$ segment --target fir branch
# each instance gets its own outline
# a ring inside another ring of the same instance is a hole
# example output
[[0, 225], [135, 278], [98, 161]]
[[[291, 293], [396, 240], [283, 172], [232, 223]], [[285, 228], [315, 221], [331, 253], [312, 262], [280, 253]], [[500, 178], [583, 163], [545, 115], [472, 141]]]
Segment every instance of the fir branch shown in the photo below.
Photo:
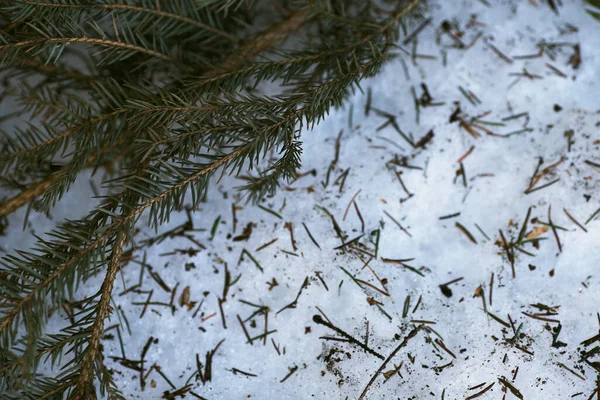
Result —
[[[414, 0], [390, 13], [370, 6], [350, 8], [354, 14], [336, 10], [337, 4], [315, 5], [311, 1], [246, 42], [237, 40], [245, 11], [238, 11], [239, 1], [203, 2], [180, 0], [161, 6], [147, 0], [135, 5], [127, 3], [84, 4], [78, 1], [58, 2], [23, 0], [4, 8], [12, 22], [3, 29], [0, 53], [6, 71], [20, 78], [27, 67], [45, 78], [37, 87], [27, 87], [16, 95], [26, 102], [22, 115], [42, 119], [8, 136], [0, 155], [0, 168], [5, 182], [15, 182], [18, 175], [35, 182], [28, 187], [17, 186], [22, 192], [0, 205], [0, 218], [32, 200], [38, 209], [47, 210], [60, 199], [84, 168], [102, 165], [107, 169], [118, 160], [121, 176], [106, 183], [109, 196], [82, 220], [66, 222], [50, 233], [51, 240], [38, 239], [36, 250], [3, 257], [0, 272], [0, 373], [5, 381], [21, 383], [12, 397], [51, 398], [96, 398], [98, 388], [110, 398], [123, 398], [103, 362], [100, 345], [105, 321], [110, 312], [109, 302], [124, 247], [141, 215], [149, 215], [149, 226], [156, 228], [191, 195], [193, 208], [203, 200], [211, 177], [219, 170], [236, 176], [263, 166], [266, 153], [276, 149], [278, 156], [264, 171], [244, 177], [250, 198], [257, 200], [276, 189], [281, 180], [293, 178], [299, 170], [302, 150], [299, 138], [304, 128], [317, 124], [334, 107], [340, 106], [361, 79], [377, 73], [397, 38], [397, 22], [420, 2]], [[100, 273], [104, 274], [103, 286], [96, 294], [81, 301], [78, 317], [58, 335], [42, 336], [42, 328], [60, 304], [74, 296], [77, 285]], [[292, 52], [276, 48], [281, 40], [313, 22], [321, 24], [316, 44], [302, 43], [302, 49]], [[66, 48], [71, 44], [87, 45], [92, 49], [81, 53], [92, 74], [71, 74], [66, 62], [46, 68], [44, 62], [52, 63], [76, 53]], [[246, 89], [266, 80], [280, 80], [288, 90], [277, 96], [257, 95]], [[35, 165], [47, 165], [62, 151], [69, 150], [65, 164], [51, 174], [35, 172]], [[63, 369], [56, 378], [39, 377], [35, 372], [44, 357]], [[213, 43], [225, 44], [223, 53], [209, 48]], [[231, 19], [215, 14], [215, 9], [231, 13]], [[71, 357], [65, 364], [60, 357], [68, 353]], [[266, 53], [284, 59], [272, 61]]]
[[237, 53], [226, 58], [222, 64], [218, 68], [208, 72], [205, 76], [210, 77], [217, 75], [221, 70], [230, 71], [236, 69], [241, 65], [252, 60], [254, 57], [277, 44], [291, 33], [299, 29], [310, 20], [313, 12], [311, 9], [307, 9], [297, 11], [290, 15], [284, 20], [270, 28], [251, 40], [244, 43]]
[[100, 290], [101, 296], [97, 309], [95, 320], [90, 332], [90, 343], [86, 351], [86, 355], [81, 367], [81, 371], [76, 383], [77, 387], [76, 396], [83, 399], [96, 396], [88, 390], [94, 387], [93, 382], [95, 378], [93, 371], [94, 363], [102, 364], [102, 360], [98, 360], [100, 353], [99, 348], [105, 320], [109, 312], [111, 297], [115, 279], [119, 268], [122, 253], [127, 240], [126, 225], [118, 231], [115, 244], [113, 248], [108, 269]]
[[[11, 165], [17, 166], [28, 163], [37, 154], [52, 154], [67, 144], [63, 141], [71, 136], [105, 121], [116, 118], [127, 112], [129, 108], [120, 108], [109, 113], [83, 122], [68, 129], [56, 135], [27, 148], [20, 147], [12, 140], [12, 146], [19, 149], [11, 153], [0, 156], [0, 170]], [[69, 174], [64, 167], [61, 172], [52, 176], [52, 178], [44, 181], [5, 203], [0, 205], [0, 215], [7, 215], [46, 191], [50, 187], [57, 188], [52, 193], [48, 193], [44, 202], [38, 205], [38, 209], [46, 210], [69, 188], [62, 183], [65, 177], [72, 182], [79, 169], [73, 170]], [[272, 46], [292, 31], [308, 21], [306, 14], [304, 13], [294, 15], [254, 38], [243, 45], [240, 52], [248, 59], [258, 54], [252, 52], [263, 51]], [[184, 111], [199, 110], [198, 107], [188, 106], [184, 107], [174, 107], [154, 108], [154, 112], [167, 111]], [[238, 62], [231, 57], [221, 66], [208, 73], [210, 75], [221, 69], [233, 67]], [[31, 137], [28, 142], [35, 143], [37, 138], [41, 136], [41, 132], [33, 131], [30, 135], [24, 134], [21, 137]]]
[[41, 181], [35, 183], [28, 187], [17, 195], [2, 203], [0, 203], [0, 216], [6, 216], [23, 206], [30, 203], [37, 197], [44, 193], [49, 186], [55, 183], [60, 179], [60, 175], [54, 174]]
[[[89, 239], [83, 240], [85, 247], [79, 247], [77, 253], [69, 253], [67, 261], [54, 268], [54, 272], [42, 280], [25, 296], [11, 301], [15, 305], [5, 313], [4, 318], [0, 319], [0, 341], [5, 342], [8, 334], [6, 331], [15, 323], [17, 318], [32, 301], [39, 301], [41, 296], [43, 297], [45, 289], [73, 267], [85, 257], [102, 245], [127, 224], [133, 221], [146, 209], [161, 201], [174, 192], [186, 186], [229, 162], [244, 151], [247, 147], [241, 146], [236, 150], [201, 169], [164, 191], [149, 199], [142, 204], [134, 208], [127, 214], [104, 228], [102, 234], [94, 240]], [[100, 207], [85, 220], [101, 223], [102, 219], [98, 220], [98, 216], [108, 217], [114, 215], [107, 207]], [[14, 258], [9, 258], [11, 262], [24, 268], [25, 264]], [[66, 226], [63, 230], [66, 234], [75, 232]], [[49, 256], [57, 253], [48, 247]], [[120, 197], [126, 197], [128, 192], [126, 192]], [[0, 289], [3, 283], [0, 278]], [[31, 336], [35, 332], [29, 332]], [[85, 225], [80, 228], [85, 229]], [[51, 246], [47, 242], [46, 246]], [[35, 257], [42, 260], [43, 258]], [[78, 248], [73, 246], [69, 247]]]
[[[103, 47], [127, 50], [140, 53], [166, 61], [177, 65], [177, 62], [169, 56], [160, 52], [149, 49], [136, 45], [107, 39], [86, 37], [50, 37], [48, 38], [28, 40], [0, 45], [0, 53], [6, 52], [8, 50], [21, 47], [26, 48], [26, 51], [32, 51], [36, 49], [36, 46], [51, 44], [56, 43], [66, 45], [74, 43], [80, 43], [93, 45], [97, 45]], [[184, 66], [184, 68], [191, 70], [192, 68], [188, 66]]]
[[17, 58], [15, 61], [20, 67], [36, 71], [36, 72], [53, 76], [58, 76], [82, 82], [88, 82], [94, 78], [76, 70], [66, 68], [56, 65], [45, 64], [33, 59], [27, 59]]
[[[18, 194], [0, 204], [0, 217], [8, 215], [15, 211], [21, 207], [34, 201], [38, 197], [43, 194], [53, 185], [55, 185], [63, 179], [63, 174], [60, 174], [69, 166], [63, 166], [60, 170], [47, 176], [43, 179], [27, 186]], [[114, 147], [105, 147], [101, 149], [99, 153], [91, 154], [87, 159], [84, 168], [88, 168], [102, 163], [105, 164], [109, 164], [104, 159], [107, 153], [118, 148], [123, 143], [117, 142]], [[126, 146], [124, 151], [119, 149], [120, 155], [130, 151]]]
[[[66, 333], [61, 334], [49, 335], [45, 338], [39, 340], [40, 344], [35, 357], [35, 364], [39, 363], [43, 357], [52, 358], [52, 366], [59, 359], [67, 347], [72, 346], [81, 339], [82, 330], [74, 330], [69, 328], [61, 330]], [[13, 354], [11, 361], [7, 362], [4, 360], [0, 368], [0, 376], [3, 376], [7, 381], [11, 382], [20, 380], [28, 372], [24, 365], [26, 360]]]
[[[9, 300], [13, 303], [13, 307], [5, 313], [2, 319], [0, 319], [0, 337], [2, 342], [6, 342], [6, 338], [14, 333], [6, 331], [9, 330], [26, 307], [30, 308], [30, 304], [44, 298], [46, 293], [46, 289], [71, 268], [84, 257], [95, 250], [107, 240], [112, 232], [110, 231], [92, 241], [84, 248], [80, 248], [77, 254], [69, 254], [66, 262], [63, 263], [50, 274], [46, 277], [40, 277], [39, 282], [32, 290], [23, 297], [14, 297]], [[16, 259], [11, 257], [8, 260], [15, 264], [25, 267], [25, 263], [21, 263]], [[4, 282], [0, 279], [0, 283], [5, 291], [9, 287], [8, 282]], [[33, 257], [38, 259], [40, 257]]]
[[[106, 10], [118, 10], [139, 12], [169, 19], [191, 25], [192, 26], [218, 35], [236, 44], [241, 40], [221, 30], [197, 20], [173, 13], [163, 11], [159, 9], [155, 9], [148, 7], [143, 7], [126, 4], [98, 4], [50, 3], [41, 1], [39, 2], [27, 0], [20, 0], [21, 4], [39, 8], [72, 9], [76, 9], [88, 11], [93, 9]], [[34, 9], [23, 12], [33, 13], [40, 10]]]
[[[283, 83], [289, 82], [293, 77], [297, 76], [314, 67], [314, 63], [318, 61], [322, 64], [329, 64], [336, 68], [339, 64], [339, 55], [346, 55], [363, 45], [367, 45], [370, 50], [371, 41], [378, 35], [385, 34], [400, 19], [414, 9], [422, 0], [412, 0], [410, 4], [398, 11], [384, 25], [369, 26], [370, 33], [359, 40], [342, 47], [327, 50], [317, 49], [309, 53], [295, 55], [291, 53], [286, 55], [285, 60], [262, 62], [237, 70], [233, 68], [242, 64], [231, 64], [229, 69], [226, 61], [223, 67], [226, 71], [220, 72], [216, 69], [200, 78], [195, 78], [189, 81], [187, 85], [190, 90], [210, 90], [216, 87], [231, 90], [241, 86], [242, 82], [247, 82], [252, 76], [256, 75], [256, 81], [252, 83], [255, 86], [262, 81], [269, 80], [273, 78], [282, 78]], [[273, 30], [288, 29], [288, 26], [294, 27], [295, 24], [308, 22], [309, 14], [307, 10], [299, 15], [292, 15], [290, 19], [273, 28]], [[266, 33], [265, 38], [256, 38], [255, 43], [267, 43], [268, 38], [277, 36]], [[389, 49], [389, 45], [384, 52], [385, 57]], [[233, 57], [228, 63], [235, 63]], [[256, 45], [250, 45], [251, 48], [260, 46]]]
[[65, 146], [64, 142], [68, 137], [78, 133], [84, 129], [114, 118], [127, 111], [127, 109], [120, 109], [81, 123], [65, 130], [57, 135], [48, 138], [42, 141], [38, 141], [36, 137], [42, 137], [42, 133], [38, 130], [32, 130], [30, 134], [25, 134], [26, 138], [20, 137], [21, 143], [26, 141], [36, 143], [29, 147], [22, 146], [13, 139], [8, 142], [15, 150], [9, 153], [0, 155], [0, 171], [3, 171], [10, 167], [18, 168], [23, 164], [30, 162], [31, 158], [42, 154], [46, 155], [50, 154], [53, 156], [60, 148]]

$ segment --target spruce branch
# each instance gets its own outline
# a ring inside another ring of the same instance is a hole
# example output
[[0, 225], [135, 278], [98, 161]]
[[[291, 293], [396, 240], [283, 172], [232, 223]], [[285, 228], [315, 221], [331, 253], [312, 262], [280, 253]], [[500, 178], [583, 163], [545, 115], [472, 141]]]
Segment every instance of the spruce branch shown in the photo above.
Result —
[[[249, 41], [241, 47], [239, 56], [235, 55], [225, 60], [222, 65], [208, 72], [206, 76], [215, 75], [219, 70], [230, 69], [255, 56], [274, 45], [288, 34], [298, 28], [308, 20], [308, 11], [302, 11], [295, 14]], [[92, 126], [109, 119], [118, 117], [129, 110], [125, 108], [121, 108], [109, 113], [79, 124], [30, 147], [23, 148], [17, 143], [11, 140], [11, 145], [19, 149], [0, 156], [0, 167], [6, 167], [18, 157], [24, 155], [28, 156], [37, 152], [46, 152], [48, 147], [54, 145], [56, 149], [64, 146], [63, 140], [87, 127]], [[15, 46], [26, 46], [36, 41], [26, 41], [13, 44], [0, 45], [0, 55], [4, 48]], [[45, 41], [69, 41], [69, 38], [45, 38], [36, 40], [39, 44]], [[33, 136], [44, 137], [39, 130], [27, 136], [31, 136], [30, 142], [36, 142]], [[191, 106], [178, 108], [174, 107], [170, 111], [198, 109]], [[169, 111], [168, 106], [163, 109], [155, 107], [154, 111]], [[128, 46], [124, 43], [117, 43], [117, 45]]]
[[[108, 39], [87, 37], [47, 37], [49, 38], [35, 39], [17, 42], [0, 45], [0, 53], [6, 53], [8, 50], [18, 48], [25, 48], [27, 52], [33, 52], [39, 47], [43, 45], [59, 44], [63, 46], [80, 43], [121, 50], [136, 52], [160, 59], [174, 64], [178, 64], [176, 60], [169, 56], [158, 51], [146, 48], [142, 46]], [[183, 68], [191, 70], [191, 67], [183, 65]], [[59, 53], [63, 48], [59, 48]]]
[[[41, 299], [43, 300], [48, 291], [46, 289], [53, 284], [68, 270], [81, 261], [82, 258], [88, 255], [104, 243], [111, 234], [104, 234], [89, 243], [86, 247], [78, 249], [78, 253], [73, 255], [61, 254], [62, 258], [68, 260], [56, 268], [47, 277], [38, 276], [39, 282], [24, 297], [18, 297], [18, 292], [14, 290], [15, 297], [10, 298], [10, 302], [13, 306], [8, 310], [0, 320], [0, 337], [2, 342], [10, 342], [9, 338], [15, 334], [12, 328], [18, 317], [26, 311], [33, 312], [30, 305], [33, 301], [37, 303]], [[7, 260], [12, 261], [13, 265], [26, 269], [26, 264], [13, 257], [9, 257]], [[8, 282], [2, 282], [4, 291], [10, 289]], [[22, 254], [24, 257], [31, 256], [31, 259], [40, 259], [33, 254]], [[41, 310], [39, 317], [44, 315], [44, 310]], [[67, 229], [73, 233], [73, 230]], [[41, 261], [45, 264], [47, 262]]]
[[[31, 161], [31, 157], [39, 157], [43, 155], [54, 154], [66, 145], [65, 141], [71, 136], [81, 132], [87, 128], [117, 117], [121, 114], [127, 111], [127, 109], [120, 109], [90, 120], [81, 123], [52, 136], [32, 127], [30, 133], [21, 132], [24, 137], [20, 137], [18, 142], [13, 139], [8, 139], [7, 144], [14, 149], [12, 152], [0, 155], [0, 172], [5, 171], [9, 168], [19, 168]], [[27, 141], [36, 143], [31, 146], [25, 146], [21, 144]], [[47, 138], [42, 141], [37, 140]]]
[[19, 3], [33, 8], [21, 11], [23, 14], [28, 13], [40, 12], [42, 8], [55, 9], [72, 9], [89, 11], [94, 9], [107, 11], [114, 10], [130, 11], [144, 13], [188, 24], [196, 28], [207, 31], [222, 37], [236, 44], [240, 42], [239, 39], [221, 30], [197, 20], [174, 13], [163, 11], [159, 9], [117, 3], [111, 4], [89, 4], [61, 3], [50, 3], [41, 1], [21, 0]]
[[41, 181], [35, 183], [29, 186], [21, 192], [3, 203], [0, 203], [0, 216], [7, 216], [21, 207], [33, 201], [37, 197], [44, 193], [45, 190], [51, 185], [59, 180], [61, 176], [54, 174]]
[[[127, 108], [120, 108], [99, 117], [84, 121], [60, 133], [50, 137], [30, 147], [24, 147], [13, 141], [8, 142], [17, 150], [0, 156], [0, 170], [12, 166], [16, 168], [27, 163], [38, 154], [54, 154], [66, 145], [65, 141], [68, 137], [81, 132], [107, 120], [114, 119], [127, 112]], [[304, 12], [298, 12], [248, 41], [241, 47], [240, 52], [243, 58], [233, 56], [225, 61], [222, 65], [208, 72], [207, 76], [217, 74], [218, 70], [228, 69], [240, 64], [245, 60], [250, 60], [261, 52], [271, 47], [308, 21], [308, 14]], [[70, 176], [72, 181], [73, 174], [67, 175], [64, 170], [39, 183], [8, 201], [0, 205], [0, 215], [7, 215], [44, 193], [49, 187], [54, 186], [61, 189], [65, 186], [60, 184], [62, 177]], [[35, 129], [31, 134], [24, 133], [20, 136], [30, 137], [29, 142], [35, 143], [36, 139], [45, 137], [40, 130]], [[48, 210], [49, 207], [64, 191], [53, 196], [49, 195], [42, 210]], [[190, 106], [187, 110], [198, 109]], [[153, 111], [161, 111], [160, 108]]]
[[[64, 165], [57, 173], [52, 173], [43, 179], [33, 183], [23, 188], [21, 192], [4, 202], [0, 204], [0, 217], [9, 215], [21, 207], [32, 202], [38, 197], [44, 194], [50, 186], [57, 184], [63, 177], [60, 172], [69, 167]], [[104, 161], [106, 155], [116, 148], [117, 150], [122, 143], [116, 142], [114, 147], [103, 147], [100, 152], [101, 158], [96, 154], [92, 154], [86, 159], [85, 168], [88, 168], [100, 164], [99, 158], [108, 170], [112, 159]], [[120, 155], [127, 153], [129, 150], [126, 146], [125, 151], [118, 151]]]
[[241, 65], [251, 61], [256, 56], [277, 44], [291, 33], [296, 31], [309, 21], [313, 13], [313, 9], [305, 9], [294, 12], [285, 19], [251, 40], [243, 44], [237, 53], [226, 58], [219, 68], [209, 71], [205, 76], [210, 77], [218, 74], [220, 70], [229, 71], [234, 70]]
[[[40, 76], [45, 79], [34, 86], [24, 85], [9, 94], [23, 102], [22, 118], [33, 118], [29, 126], [8, 132], [0, 152], [0, 178], [9, 185], [22, 177], [31, 184], [11, 185], [22, 191], [0, 205], [0, 218], [31, 202], [39, 210], [48, 211], [68, 190], [83, 169], [102, 166], [108, 171], [118, 163], [117, 178], [105, 181], [103, 202], [80, 220], [64, 222], [49, 234], [51, 239], [38, 238], [36, 249], [2, 257], [0, 268], [0, 371], [12, 397], [89, 399], [103, 393], [110, 398], [123, 398], [103, 362], [101, 343], [113, 288], [124, 248], [141, 216], [146, 215], [150, 227], [157, 228], [191, 196], [192, 209], [205, 199], [210, 179], [219, 172], [243, 178], [249, 198], [256, 201], [276, 190], [282, 180], [294, 179], [301, 164], [301, 133], [323, 119], [332, 107], [339, 107], [362, 79], [374, 75], [381, 68], [398, 36], [398, 21], [418, 5], [419, 1], [403, 2], [392, 12], [371, 5], [308, 1], [268, 27], [247, 41], [239, 40], [256, 10], [240, 1], [188, 0], [90, 3], [79, 0], [20, 0], [2, 8], [9, 24], [0, 30], [0, 57], [4, 69], [14, 80]], [[77, 303], [80, 310], [58, 334], [43, 334], [43, 326], [64, 302]], [[99, 292], [78, 302], [77, 287], [97, 275], [104, 278]], [[282, 82], [281, 93], [270, 96], [259, 94], [253, 89], [266, 80]], [[61, 371], [56, 377], [39, 376], [37, 366], [47, 362]], [[297, 36], [296, 50], [285, 50], [278, 44], [293, 33]], [[71, 58], [84, 61], [86, 68], [70, 69]], [[266, 155], [272, 152], [278, 156], [267, 162]], [[37, 166], [44, 166], [48, 171], [36, 171]]]
[[19, 58], [15, 60], [18, 65], [23, 68], [33, 70], [33, 71], [54, 77], [61, 77], [82, 82], [88, 82], [94, 78], [76, 70], [65, 68], [55, 65], [46, 64], [33, 59], [23, 59]]
[[110, 301], [115, 280], [120, 264], [121, 257], [127, 238], [126, 227], [122, 227], [117, 234], [116, 242], [113, 248], [108, 269], [100, 290], [101, 296], [97, 309], [95, 320], [90, 333], [90, 342], [86, 352], [85, 358], [81, 367], [81, 371], [76, 383], [76, 398], [86, 399], [95, 396], [95, 391], [90, 391], [94, 386], [93, 382], [95, 378], [93, 371], [95, 363], [102, 365], [99, 348], [104, 326], [104, 321], [109, 313]]
[[[289, 82], [294, 76], [298, 76], [314, 66], [315, 61], [337, 67], [338, 55], [346, 55], [361, 46], [370, 43], [375, 36], [383, 34], [389, 39], [387, 31], [399, 20], [417, 7], [422, 0], [412, 0], [408, 5], [399, 9], [384, 25], [368, 25], [370, 32], [359, 40], [342, 47], [320, 51], [316, 50], [308, 54], [302, 53], [298, 54], [290, 53], [284, 60], [257, 63], [248, 67], [231, 71], [227, 67], [227, 60], [224, 66], [225, 71], [220, 73], [218, 68], [200, 78], [188, 82], [187, 88], [191, 90], [210, 90], [216, 87], [222, 88], [230, 82], [234, 85], [224, 87], [232, 91], [243, 82], [247, 82], [251, 77], [256, 76], [255, 86], [262, 81], [281, 77], [284, 83]], [[289, 19], [272, 28], [278, 33], [271, 34], [266, 32], [264, 38], [260, 37], [255, 40], [256, 45], [249, 44], [249, 48], [260, 47], [259, 43], [268, 43], [269, 38], [275, 38], [287, 29], [296, 27], [297, 24], [308, 22], [310, 14], [308, 9], [292, 15]], [[234, 57], [229, 62], [234, 64], [234, 59], [241, 60]], [[389, 45], [384, 52], [385, 57], [389, 49]]]

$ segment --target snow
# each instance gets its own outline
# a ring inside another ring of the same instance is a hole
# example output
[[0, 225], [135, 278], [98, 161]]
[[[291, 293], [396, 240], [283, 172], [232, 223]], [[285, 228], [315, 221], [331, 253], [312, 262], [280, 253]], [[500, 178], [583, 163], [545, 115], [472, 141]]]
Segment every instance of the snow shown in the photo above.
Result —
[[[286, 186], [257, 206], [246, 204], [234, 190], [240, 181], [227, 178], [212, 186], [206, 203], [192, 217], [194, 227], [205, 230], [188, 233], [206, 249], [179, 235], [137, 253], [116, 282], [113, 301], [120, 311], [113, 314], [106, 327], [128, 320], [120, 325], [124, 354], [114, 328], [114, 339], [104, 341], [104, 354], [127, 398], [155, 399], [191, 383], [187, 398], [226, 399], [357, 399], [384, 361], [352, 343], [324, 339], [343, 335], [313, 319], [316, 314], [363, 343], [368, 328], [368, 347], [386, 359], [415, 327], [424, 326], [391, 360], [382, 371], [398, 370], [399, 374], [377, 377], [366, 393], [367, 399], [465, 399], [495, 383], [480, 399], [501, 398], [506, 381], [526, 398], [592, 398], [599, 372], [581, 360], [581, 352], [593, 349], [580, 343], [599, 333], [599, 221], [587, 219], [599, 208], [597, 163], [600, 134], [598, 23], [586, 14], [580, 2], [565, 0], [558, 17], [545, 2], [500, 1], [489, 7], [480, 1], [430, 2], [431, 23], [417, 36], [416, 53], [437, 59], [404, 57], [390, 62], [378, 76], [360, 85], [373, 93], [368, 117], [364, 114], [368, 94], [356, 92], [346, 109], [334, 110], [323, 123], [303, 135], [303, 172], [315, 171]], [[531, 206], [527, 234], [549, 222], [549, 207], [562, 251], [551, 228], [540, 235], [539, 249], [528, 243], [515, 253], [515, 278], [499, 238], [501, 229], [507, 241], [516, 240]], [[580, 44], [582, 63], [577, 69], [567, 64], [574, 50], [572, 45], [557, 48], [554, 57], [503, 60], [488, 44], [510, 57], [535, 54], [540, 41]], [[477, 138], [449, 119], [459, 104], [465, 121], [475, 116], [504, 125], [481, 125], [499, 135], [530, 128], [506, 138], [482, 133]], [[450, 48], [455, 40], [438, 32], [444, 18], [464, 29], [463, 43], [469, 44], [480, 31], [482, 35], [467, 51]], [[147, 375], [145, 391], [140, 390], [140, 373], [120, 365], [118, 358], [138, 360], [150, 337], [159, 340], [147, 348], [143, 369]], [[392, 126], [377, 110], [395, 115], [398, 126], [416, 142], [433, 129], [434, 138], [422, 148], [413, 149]], [[212, 359], [212, 380], [204, 384], [196, 377], [197, 359], [206, 366], [206, 355], [222, 341]], [[420, 98], [424, 82], [438, 106], [420, 107], [418, 124], [411, 86]], [[541, 156], [542, 169], [563, 159], [534, 185], [535, 189], [558, 179], [547, 187], [525, 194]], [[53, 213], [56, 219], [78, 213], [78, 196], [73, 194]], [[22, 247], [31, 233], [14, 230], [1, 243], [5, 248]], [[183, 211], [160, 229], [164, 233], [188, 221]], [[342, 248], [328, 211], [349, 240], [361, 238]], [[558, 306], [541, 320], [525, 315], [544, 314], [532, 304]], [[234, 280], [221, 307], [226, 267]], [[339, 158], [325, 187], [340, 130]], [[250, 222], [254, 224], [248, 240], [234, 240]], [[248, 319], [258, 308], [248, 303], [269, 308], [267, 329], [264, 312]], [[11, 227], [18, 226], [25, 213], [23, 209], [11, 216]], [[557, 340], [567, 345], [552, 347], [557, 320], [562, 328]], [[43, 216], [31, 215], [37, 232], [45, 225]], [[155, 234], [144, 228], [137, 237], [138, 244]], [[192, 307], [178, 303], [186, 286]], [[273, 332], [248, 344], [238, 315], [251, 338]], [[462, 277], [447, 287], [453, 294], [448, 298], [439, 286]], [[163, 279], [166, 290], [150, 275], [148, 266]], [[87, 196], [86, 176], [75, 190]], [[472, 105], [458, 87], [476, 94]], [[120, 293], [141, 282], [141, 292]], [[564, 209], [588, 230], [584, 232], [567, 216]], [[297, 250], [293, 248], [286, 222], [290, 222]], [[574, 130], [570, 152], [565, 131]], [[244, 248], [259, 263], [262, 272], [247, 254], [239, 258]], [[466, 27], [473, 13], [480, 25]], [[390, 260], [406, 259], [412, 270]], [[457, 175], [461, 157], [466, 179]], [[233, 228], [232, 205], [237, 207], [235, 233]], [[404, 155], [412, 168], [397, 165]], [[545, 64], [551, 64], [567, 76], [559, 76]], [[364, 220], [364, 234], [352, 198]], [[515, 76], [526, 71], [540, 79]], [[474, 244], [456, 222], [473, 235]], [[509, 327], [485, 313], [484, 307]], [[151, 303], [141, 315], [152, 289]], [[307, 227], [320, 248], [312, 241], [303, 225]], [[348, 170], [342, 189], [340, 175]], [[91, 292], [100, 281], [89, 281]], [[508, 389], [506, 399], [518, 398]], [[191, 248], [199, 251], [192, 255], [183, 252]], [[405, 192], [395, 172], [412, 195]], [[523, 112], [526, 116], [502, 120]], [[441, 49], [448, 53], [445, 66]], [[579, 29], [570, 33], [567, 23]], [[285, 308], [297, 298], [296, 307]]]

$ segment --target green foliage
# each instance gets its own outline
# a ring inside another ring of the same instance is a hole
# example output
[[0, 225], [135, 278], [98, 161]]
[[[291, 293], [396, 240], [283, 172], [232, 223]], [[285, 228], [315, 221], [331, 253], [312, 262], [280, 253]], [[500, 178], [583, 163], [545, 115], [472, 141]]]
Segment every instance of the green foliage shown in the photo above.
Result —
[[600, 1], [598, 0], [586, 0], [587, 5], [589, 5], [589, 7], [587, 10], [589, 14], [599, 21], [600, 21]]
[[[0, 185], [14, 196], [0, 204], [0, 219], [27, 204], [47, 213], [59, 202], [83, 170], [90, 168], [104, 169], [109, 173], [101, 203], [82, 220], [65, 221], [30, 250], [4, 256], [0, 262], [0, 381], [3, 398], [88, 399], [100, 394], [116, 399], [123, 398], [104, 365], [100, 344], [114, 281], [124, 250], [141, 215], [148, 216], [150, 226], [156, 228], [191, 198], [192, 209], [204, 199], [212, 174], [235, 174], [247, 183], [241, 188], [252, 201], [274, 193], [282, 180], [294, 178], [300, 166], [302, 151], [300, 133], [323, 119], [332, 107], [340, 106], [361, 80], [377, 73], [399, 37], [402, 19], [417, 7], [419, 0], [393, 2], [388, 6], [342, 0], [324, 1], [280, 1], [280, 7], [237, 0], [14, 0], [0, 3], [0, 66], [8, 84], [5, 92], [22, 106], [16, 115], [2, 116], [15, 122], [2, 136], [0, 144]], [[68, 326], [58, 332], [46, 332], [46, 323], [65, 303], [77, 308]], [[82, 299], [77, 288], [96, 275], [103, 277], [103, 284], [95, 294]], [[269, 96], [258, 93], [257, 86], [275, 81], [281, 92]], [[287, 37], [292, 37], [287, 49], [280, 43]], [[42, 365], [54, 375], [38, 373]], [[266, 161], [271, 151], [278, 157]], [[277, 21], [270, 27], [263, 21]]]

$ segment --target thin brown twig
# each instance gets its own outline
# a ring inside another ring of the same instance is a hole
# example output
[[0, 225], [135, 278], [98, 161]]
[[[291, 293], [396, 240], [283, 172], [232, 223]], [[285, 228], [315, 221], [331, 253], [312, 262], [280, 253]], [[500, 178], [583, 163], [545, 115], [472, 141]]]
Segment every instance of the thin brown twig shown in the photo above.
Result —
[[364, 389], [359, 398], [359, 400], [362, 400], [376, 379], [379, 375], [384, 369], [389, 361], [404, 347], [406, 347], [410, 339], [414, 338], [417, 334], [424, 326], [420, 325], [412, 330], [406, 337], [386, 359], [372, 377]]
[[[34, 199], [44, 193], [46, 189], [63, 178], [62, 174], [67, 167], [61, 167], [61, 169], [53, 173], [42, 180], [38, 181], [27, 187], [19, 193], [3, 203], [0, 203], [0, 216], [5, 216], [10, 214], [25, 205], [29, 203]], [[98, 153], [94, 153], [88, 157], [84, 168], [92, 167], [95, 163], [98, 157]], [[119, 148], [118, 143], [114, 143], [112, 146], [100, 149], [100, 153], [106, 153], [112, 149]]]
[[257, 55], [272, 47], [293, 32], [297, 30], [309, 21], [313, 12], [311, 9], [297, 11], [290, 15], [284, 20], [265, 31], [253, 39], [248, 41], [241, 46], [238, 53], [227, 57], [220, 67], [210, 71], [204, 76], [211, 77], [218, 75], [222, 70], [229, 71], [233, 70], [241, 65], [252, 60]]
[[127, 241], [127, 236], [124, 225], [117, 236], [112, 252], [110, 261], [106, 275], [100, 290], [101, 296], [98, 305], [98, 309], [94, 323], [91, 328], [90, 337], [90, 343], [86, 350], [87, 353], [83, 362], [80, 374], [77, 378], [77, 391], [82, 393], [87, 393], [90, 387], [93, 387], [93, 367], [96, 360], [100, 355], [100, 344], [104, 328], [104, 321], [109, 314], [111, 297], [115, 279], [117, 275], [120, 265], [121, 256], [124, 246]]
[[94, 76], [90, 76], [76, 70], [72, 70], [66, 69], [56, 65], [51, 65], [42, 63], [32, 59], [25, 59], [17, 58], [17, 62], [21, 64], [21, 66], [27, 68], [34, 69], [42, 73], [56, 74], [63, 75], [71, 79], [77, 80], [83, 82], [87, 82], [96, 78]]
[[580, 228], [585, 232], [587, 233], [587, 229], [576, 220], [566, 209], [567, 208], [563, 208], [564, 213], [568, 216], [571, 221], [573, 222]]
[[349, 210], [352, 204], [358, 195], [361, 191], [363, 189], [359, 189], [354, 195], [348, 204], [348, 205], [346, 209], [343, 217], [343, 221], [345, 221], [346, 218]]

